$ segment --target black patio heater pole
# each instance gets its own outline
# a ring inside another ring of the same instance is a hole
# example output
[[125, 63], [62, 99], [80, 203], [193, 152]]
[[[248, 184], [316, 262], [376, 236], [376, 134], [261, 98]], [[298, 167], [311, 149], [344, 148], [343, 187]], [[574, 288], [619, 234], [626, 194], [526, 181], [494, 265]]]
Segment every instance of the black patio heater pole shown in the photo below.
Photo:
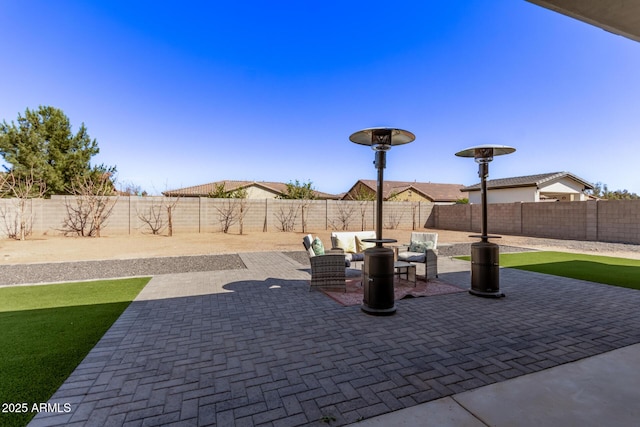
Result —
[[363, 279], [364, 295], [361, 308], [363, 312], [373, 315], [391, 315], [396, 312], [393, 281], [394, 275], [394, 257], [392, 249], [383, 247], [383, 243], [395, 243], [395, 239], [384, 239], [382, 235], [383, 213], [383, 170], [386, 166], [386, 152], [394, 145], [406, 144], [413, 141], [415, 137], [412, 133], [403, 130], [390, 128], [371, 128], [354, 133], [349, 137], [352, 142], [363, 145], [369, 145], [376, 152], [374, 163], [378, 171], [377, 188], [376, 221], [376, 239], [363, 239], [363, 241], [376, 243], [375, 247], [369, 248], [364, 251]]
[[383, 205], [383, 181], [384, 169], [386, 166], [386, 151], [375, 151], [375, 159], [374, 163], [378, 171], [377, 180], [377, 193], [376, 216], [376, 239], [379, 241], [375, 244], [378, 246], [382, 246], [381, 240], [382, 238], [382, 227], [383, 219], [382, 221]]
[[495, 156], [513, 153], [515, 149], [511, 147], [499, 145], [484, 145], [466, 149], [456, 153], [456, 156], [465, 157], [473, 157], [479, 165], [478, 173], [481, 180], [481, 215], [481, 236], [470, 236], [474, 237], [480, 237], [481, 241], [471, 244], [471, 288], [468, 293], [476, 296], [498, 298], [506, 296], [499, 289], [499, 245], [489, 242], [489, 238], [497, 238], [501, 236], [489, 236], [487, 229], [487, 186], [486, 179], [489, 173], [489, 164]]

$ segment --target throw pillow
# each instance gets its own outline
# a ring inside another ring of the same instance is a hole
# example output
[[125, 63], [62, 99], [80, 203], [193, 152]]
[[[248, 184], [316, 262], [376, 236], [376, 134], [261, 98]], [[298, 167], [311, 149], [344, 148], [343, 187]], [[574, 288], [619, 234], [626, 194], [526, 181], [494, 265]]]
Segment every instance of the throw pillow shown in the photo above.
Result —
[[375, 243], [369, 242], [363, 242], [360, 237], [356, 235], [356, 247], [357, 253], [362, 253], [367, 249], [373, 247], [375, 247]]
[[427, 242], [419, 241], [411, 241], [409, 249], [410, 252], [426, 253], [427, 250], [432, 249], [433, 249], [434, 246], [432, 241], [425, 241]]
[[346, 253], [356, 253], [355, 243], [355, 239], [352, 237], [348, 238], [344, 237], [342, 239], [339, 235], [335, 237], [336, 243], [336, 247], [342, 249]]
[[311, 245], [312, 249], [316, 256], [325, 254], [325, 252], [323, 244], [320, 239], [317, 236], [313, 241]]

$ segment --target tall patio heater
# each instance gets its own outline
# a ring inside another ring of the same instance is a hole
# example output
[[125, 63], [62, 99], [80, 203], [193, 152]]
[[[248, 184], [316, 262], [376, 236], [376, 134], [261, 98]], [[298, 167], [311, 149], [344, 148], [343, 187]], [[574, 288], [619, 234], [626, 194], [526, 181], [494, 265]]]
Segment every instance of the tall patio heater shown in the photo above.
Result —
[[381, 316], [394, 314], [396, 311], [394, 293], [394, 255], [392, 249], [383, 247], [383, 243], [395, 243], [395, 239], [383, 239], [382, 233], [383, 215], [383, 170], [386, 166], [386, 153], [392, 146], [406, 144], [415, 140], [415, 135], [405, 130], [390, 128], [369, 128], [357, 132], [351, 135], [349, 139], [357, 144], [370, 146], [375, 152], [375, 159], [374, 163], [378, 171], [377, 182], [376, 229], [376, 239], [363, 239], [363, 241], [376, 243], [375, 247], [369, 248], [364, 251], [363, 281], [364, 293], [363, 303], [361, 307], [362, 311], [368, 314]]
[[501, 236], [489, 236], [487, 230], [487, 196], [486, 179], [489, 173], [489, 164], [495, 156], [513, 153], [515, 148], [502, 145], [480, 145], [466, 149], [454, 154], [460, 157], [473, 157], [479, 165], [478, 173], [481, 180], [481, 200], [482, 212], [481, 235], [472, 237], [479, 237], [482, 241], [471, 244], [471, 287], [469, 291], [472, 295], [493, 298], [498, 298], [506, 296], [499, 289], [499, 245], [489, 242], [488, 238], [497, 238]]

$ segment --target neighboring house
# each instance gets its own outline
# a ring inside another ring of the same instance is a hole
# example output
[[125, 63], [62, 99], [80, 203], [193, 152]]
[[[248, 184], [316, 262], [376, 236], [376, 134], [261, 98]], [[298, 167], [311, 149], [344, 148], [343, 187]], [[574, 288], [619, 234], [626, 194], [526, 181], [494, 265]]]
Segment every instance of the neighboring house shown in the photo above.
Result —
[[[247, 199], [260, 199], [277, 198], [286, 195], [287, 184], [279, 182], [253, 181], [244, 181], [224, 180], [200, 185], [171, 190], [163, 192], [162, 194], [169, 197], [209, 197], [222, 185], [225, 191], [230, 192], [242, 189], [247, 190]], [[339, 197], [334, 195], [317, 191], [314, 191], [315, 199], [338, 199]]]
[[[577, 176], [567, 172], [550, 173], [499, 179], [487, 180], [487, 203], [537, 202], [544, 201], [579, 201], [588, 200], [589, 196], [584, 192], [594, 188], [592, 184]], [[462, 189], [468, 192], [470, 203], [481, 204], [481, 184], [479, 183]]]
[[[385, 181], [383, 183], [383, 199], [391, 201], [405, 201], [428, 202], [439, 204], [451, 204], [468, 196], [462, 190], [464, 186], [460, 184], [447, 184], [424, 182]], [[377, 180], [364, 180], [360, 179], [351, 188], [342, 198], [344, 200], [375, 199], [377, 190]]]

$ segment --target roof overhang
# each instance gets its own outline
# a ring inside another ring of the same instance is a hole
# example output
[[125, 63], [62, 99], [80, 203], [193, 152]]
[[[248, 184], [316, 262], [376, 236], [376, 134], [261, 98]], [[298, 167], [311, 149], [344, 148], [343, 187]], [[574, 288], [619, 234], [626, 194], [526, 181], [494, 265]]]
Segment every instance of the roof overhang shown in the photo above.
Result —
[[[487, 186], [487, 190], [499, 190], [503, 189], [524, 188], [531, 187], [537, 189], [540, 187], [535, 183], [528, 183], [524, 184], [515, 184], [509, 185]], [[477, 184], [469, 187], [462, 188], [460, 191], [462, 192], [466, 192], [481, 191], [481, 185]]]
[[527, 0], [527, 1], [601, 28], [612, 33], [626, 37], [632, 40], [640, 42], [640, 0], [628, 0], [624, 1], [618, 0]]

